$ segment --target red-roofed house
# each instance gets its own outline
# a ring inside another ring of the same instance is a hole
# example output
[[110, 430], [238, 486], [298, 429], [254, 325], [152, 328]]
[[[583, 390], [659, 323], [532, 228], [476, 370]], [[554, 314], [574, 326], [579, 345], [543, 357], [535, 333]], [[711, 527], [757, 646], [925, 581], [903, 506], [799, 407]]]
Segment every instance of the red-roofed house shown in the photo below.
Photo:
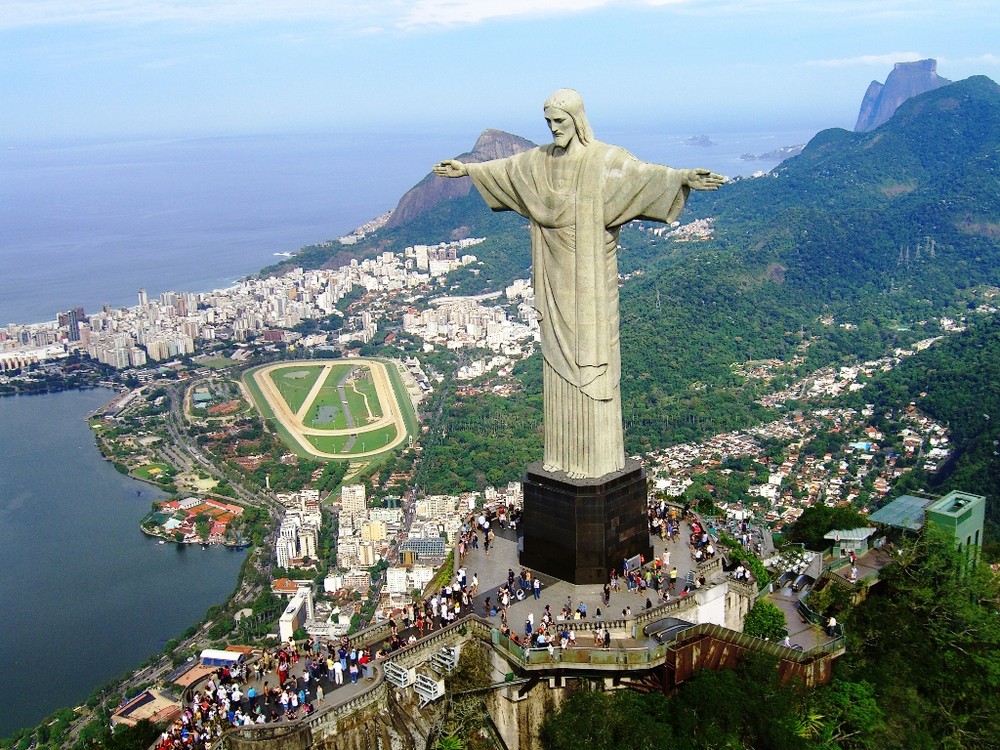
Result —
[[271, 587], [272, 593], [281, 596], [294, 597], [298, 592], [298, 587], [294, 581], [288, 578], [280, 578], [273, 581]]

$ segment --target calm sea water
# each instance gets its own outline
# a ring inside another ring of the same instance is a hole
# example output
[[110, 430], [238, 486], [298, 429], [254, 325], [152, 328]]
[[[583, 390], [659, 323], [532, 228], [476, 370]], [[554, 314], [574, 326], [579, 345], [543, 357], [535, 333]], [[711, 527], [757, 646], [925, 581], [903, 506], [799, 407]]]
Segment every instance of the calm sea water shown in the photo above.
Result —
[[0, 286], [0, 325], [54, 320], [58, 311], [81, 305], [89, 312], [106, 305], [137, 305], [137, 289], [146, 288], [151, 298], [163, 290], [204, 291], [230, 285], [237, 279], [278, 260], [273, 253], [294, 251], [305, 245], [336, 238], [393, 207], [400, 196], [427, 173], [434, 162], [464, 149], [458, 139], [428, 135], [416, 149], [398, 137], [344, 135], [340, 136], [268, 136], [11, 147], [0, 152], [0, 242], [4, 271]]
[[59, 707], [77, 705], [108, 680], [132, 670], [201, 618], [210, 606], [223, 602], [233, 590], [245, 552], [223, 549], [161, 545], [141, 533], [137, 525], [158, 493], [148, 485], [123, 476], [101, 458], [84, 417], [114, 396], [108, 389], [0, 398], [0, 643], [0, 738], [24, 726], [31, 726]]
[[[393, 207], [401, 195], [425, 176], [434, 162], [472, 149], [476, 134], [418, 133], [405, 136], [369, 134], [265, 136], [22, 146], [0, 149], [0, 253], [4, 265], [0, 286], [0, 325], [54, 320], [58, 312], [80, 305], [91, 312], [105, 305], [136, 305], [138, 288], [146, 288], [151, 298], [166, 290], [199, 292], [225, 286], [277, 260], [275, 254], [340, 236]], [[703, 166], [733, 177], [771, 168], [774, 162], [742, 161], [740, 155], [808, 141], [815, 131], [710, 134], [716, 145], [699, 148], [683, 144], [689, 134], [606, 132], [601, 139], [625, 146], [641, 159], [676, 166]], [[524, 133], [539, 140], [543, 133]]]

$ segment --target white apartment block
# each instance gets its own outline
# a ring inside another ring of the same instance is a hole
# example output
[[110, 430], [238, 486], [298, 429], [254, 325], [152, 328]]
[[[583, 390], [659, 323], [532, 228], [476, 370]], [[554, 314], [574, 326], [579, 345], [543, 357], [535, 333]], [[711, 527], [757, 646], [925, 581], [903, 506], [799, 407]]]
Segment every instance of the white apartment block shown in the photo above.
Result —
[[366, 512], [366, 501], [365, 486], [361, 484], [346, 485], [342, 490], [341, 499], [341, 509], [343, 513], [364, 516]]

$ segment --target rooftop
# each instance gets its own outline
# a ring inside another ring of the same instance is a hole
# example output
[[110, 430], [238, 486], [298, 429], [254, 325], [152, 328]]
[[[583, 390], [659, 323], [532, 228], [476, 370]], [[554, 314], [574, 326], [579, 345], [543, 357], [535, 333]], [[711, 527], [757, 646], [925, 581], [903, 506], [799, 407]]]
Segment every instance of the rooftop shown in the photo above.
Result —
[[958, 491], [952, 491], [939, 500], [937, 500], [927, 506], [927, 511], [937, 513], [949, 515], [957, 515], [966, 511], [971, 507], [979, 503], [985, 502], [984, 496], [976, 495]]
[[878, 530], [873, 527], [862, 527], [860, 528], [833, 530], [824, 534], [824, 539], [837, 541], [846, 540], [865, 540]]
[[915, 531], [923, 527], [925, 509], [933, 502], [933, 498], [910, 495], [903, 495], [870, 515], [869, 519], [874, 522], [894, 527], [907, 529]]

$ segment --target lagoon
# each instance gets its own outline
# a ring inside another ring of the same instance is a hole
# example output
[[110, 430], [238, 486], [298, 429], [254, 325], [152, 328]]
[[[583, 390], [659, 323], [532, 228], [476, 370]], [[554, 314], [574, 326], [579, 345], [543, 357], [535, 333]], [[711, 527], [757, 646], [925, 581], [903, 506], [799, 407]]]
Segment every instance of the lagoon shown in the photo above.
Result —
[[24, 726], [33, 726], [56, 709], [80, 704], [99, 686], [138, 667], [191, 625], [200, 621], [210, 606], [224, 602], [234, 589], [245, 551], [159, 544], [139, 531], [139, 521], [161, 493], [149, 485], [123, 476], [100, 456], [85, 417], [115, 395], [107, 388], [49, 394], [0, 398], [0, 634], [0, 706], [0, 738]]

